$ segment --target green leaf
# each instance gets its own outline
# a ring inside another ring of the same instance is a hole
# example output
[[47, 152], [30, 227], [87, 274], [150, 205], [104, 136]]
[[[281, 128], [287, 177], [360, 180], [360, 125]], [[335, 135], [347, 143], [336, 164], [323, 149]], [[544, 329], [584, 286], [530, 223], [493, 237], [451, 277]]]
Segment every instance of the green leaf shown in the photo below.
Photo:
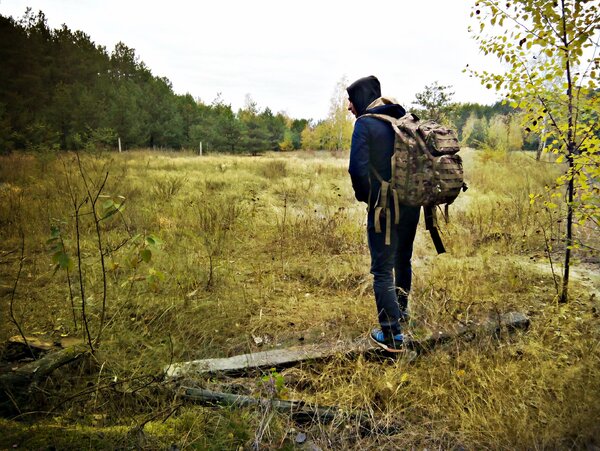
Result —
[[165, 279], [165, 275], [163, 272], [156, 270], [152, 268], [152, 269], [149, 270], [149, 274], [147, 278], [150, 279], [158, 281], [162, 281]]
[[153, 246], [159, 246], [163, 243], [162, 242], [159, 238], [154, 235], [150, 234], [152, 235], [145, 236], [147, 237], [145, 238], [146, 244]]
[[55, 252], [52, 257], [53, 262], [58, 264], [57, 265], [62, 269], [70, 269], [73, 267], [73, 263], [70, 257], [64, 251], [60, 250], [60, 251]]
[[146, 248], [140, 252], [140, 256], [143, 261], [147, 263], [150, 262], [152, 255], [152, 253], [150, 249]]
[[122, 203], [116, 203], [112, 200], [110, 199], [102, 203], [102, 219], [106, 219], [123, 210], [124, 208], [124, 204]]
[[56, 226], [51, 226], [51, 236], [54, 240], [55, 239], [60, 237], [60, 229]]
[[73, 269], [74, 265], [74, 261], [65, 253], [61, 258], [59, 262], [59, 263], [63, 269], [67, 269], [69, 270]]

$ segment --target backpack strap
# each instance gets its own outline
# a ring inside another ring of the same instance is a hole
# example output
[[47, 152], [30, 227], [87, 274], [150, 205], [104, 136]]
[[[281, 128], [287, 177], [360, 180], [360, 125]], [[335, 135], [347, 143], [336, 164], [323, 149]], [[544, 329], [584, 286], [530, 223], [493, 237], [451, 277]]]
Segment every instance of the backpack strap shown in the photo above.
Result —
[[390, 183], [385, 181], [381, 181], [381, 186], [374, 212], [374, 224], [376, 233], [382, 233], [381, 222], [381, 214], [385, 211], [385, 245], [391, 245], [391, 211], [389, 207], [389, 193], [391, 189]]
[[394, 208], [394, 224], [397, 225], [400, 221], [400, 207], [398, 194], [396, 189], [392, 187], [391, 183], [383, 179], [377, 171], [377, 170], [370, 165], [370, 169], [380, 183], [381, 187], [379, 192], [374, 211], [375, 230], [377, 234], [382, 231], [381, 226], [381, 215], [385, 210], [386, 218], [385, 245], [391, 245], [391, 219], [392, 217], [390, 205], [390, 198]]
[[367, 113], [360, 116], [359, 118], [366, 117], [373, 117], [384, 121], [390, 123], [395, 132], [395, 133], [400, 134], [400, 131], [396, 123], [397, 119], [391, 116], [387, 115], [371, 113]]
[[437, 227], [437, 219], [436, 210], [434, 206], [424, 206], [423, 208], [425, 220], [426, 230], [429, 231], [436, 250], [439, 255], [446, 252]]

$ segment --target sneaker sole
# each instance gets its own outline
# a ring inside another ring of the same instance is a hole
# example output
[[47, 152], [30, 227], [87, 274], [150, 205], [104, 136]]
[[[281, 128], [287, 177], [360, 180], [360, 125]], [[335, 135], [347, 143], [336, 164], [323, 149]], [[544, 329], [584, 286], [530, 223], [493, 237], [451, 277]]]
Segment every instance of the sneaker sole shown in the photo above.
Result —
[[400, 353], [404, 351], [403, 347], [399, 349], [389, 347], [385, 344], [378, 341], [373, 338], [369, 332], [369, 337], [373, 343], [374, 343], [386, 351], [392, 353]]

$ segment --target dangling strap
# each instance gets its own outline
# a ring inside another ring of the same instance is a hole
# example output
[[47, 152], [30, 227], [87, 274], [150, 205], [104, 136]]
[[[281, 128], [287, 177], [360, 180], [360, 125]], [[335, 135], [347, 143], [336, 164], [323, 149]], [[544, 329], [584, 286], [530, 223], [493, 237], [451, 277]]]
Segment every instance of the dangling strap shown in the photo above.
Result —
[[380, 216], [382, 211], [386, 208], [387, 204], [387, 196], [389, 185], [390, 184], [386, 182], [382, 182], [375, 208], [374, 213], [375, 229], [376, 233], [381, 233], [382, 229], [381, 230]]
[[385, 181], [374, 167], [370, 166], [370, 169], [372, 173], [381, 184], [387, 183], [390, 186], [389, 191], [392, 194], [393, 198], [395, 214], [395, 224], [399, 224], [400, 211], [400, 207], [398, 193], [396, 189], [392, 187], [393, 175], [394, 170], [392, 167], [392, 177], [389, 182]]
[[398, 193], [396, 189], [392, 188], [392, 193], [394, 205], [395, 219], [394, 224], [398, 225], [400, 221], [400, 209]]
[[386, 208], [386, 226], [385, 241], [385, 245], [391, 245], [391, 213], [390, 208]]
[[391, 212], [388, 203], [389, 205], [388, 195], [389, 197], [390, 186], [389, 182], [382, 181], [380, 191], [374, 213], [375, 230], [377, 234], [382, 232], [381, 225], [381, 213], [385, 211], [386, 220], [385, 229], [386, 227], [385, 236], [385, 245], [391, 245]]
[[372, 171], [381, 184], [381, 186], [374, 211], [374, 223], [376, 233], [382, 233], [381, 222], [381, 214], [385, 211], [386, 218], [385, 231], [385, 245], [391, 245], [391, 221], [392, 213], [389, 206], [390, 200], [390, 192], [392, 197], [394, 205], [394, 213], [395, 215], [394, 224], [399, 224], [400, 210], [398, 195], [396, 190], [392, 188], [390, 183], [382, 179], [375, 169], [371, 167]]
[[433, 242], [437, 252], [440, 254], [445, 253], [445, 249], [440, 236], [439, 231], [437, 227], [437, 219], [435, 207], [427, 206], [423, 206], [425, 221], [426, 228], [430, 233]]

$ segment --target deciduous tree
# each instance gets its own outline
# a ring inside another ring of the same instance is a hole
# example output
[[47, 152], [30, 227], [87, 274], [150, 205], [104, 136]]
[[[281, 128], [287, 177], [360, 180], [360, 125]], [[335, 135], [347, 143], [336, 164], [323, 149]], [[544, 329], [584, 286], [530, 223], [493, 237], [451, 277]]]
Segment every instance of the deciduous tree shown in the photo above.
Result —
[[[547, 126], [547, 132], [552, 138], [545, 150], [558, 155], [557, 163], [566, 162], [564, 174], [556, 181], [557, 188], [565, 187], [566, 224], [563, 279], [559, 300], [565, 303], [568, 299], [569, 273], [571, 261], [571, 250], [578, 245], [574, 235], [574, 224], [591, 224], [595, 227], [600, 226], [600, 207], [598, 187], [600, 172], [598, 113], [600, 106], [597, 78], [600, 61], [598, 57], [600, 10], [598, 1], [586, 0], [558, 0], [554, 1], [522, 0], [510, 1], [485, 0], [474, 3], [472, 15], [479, 24], [472, 30], [482, 52], [495, 56], [509, 68], [505, 74], [499, 74], [486, 71], [473, 72], [487, 88], [501, 90], [511, 105], [524, 111], [524, 124], [528, 130], [539, 133]], [[559, 80], [549, 88], [546, 83], [552, 80]], [[548, 208], [555, 206], [549, 201]]]
[[353, 127], [353, 119], [348, 109], [348, 104], [346, 88], [349, 84], [346, 77], [342, 77], [336, 84], [330, 100], [330, 104], [328, 120], [329, 124], [329, 130], [332, 136], [328, 140], [328, 150], [341, 150], [349, 148]]

